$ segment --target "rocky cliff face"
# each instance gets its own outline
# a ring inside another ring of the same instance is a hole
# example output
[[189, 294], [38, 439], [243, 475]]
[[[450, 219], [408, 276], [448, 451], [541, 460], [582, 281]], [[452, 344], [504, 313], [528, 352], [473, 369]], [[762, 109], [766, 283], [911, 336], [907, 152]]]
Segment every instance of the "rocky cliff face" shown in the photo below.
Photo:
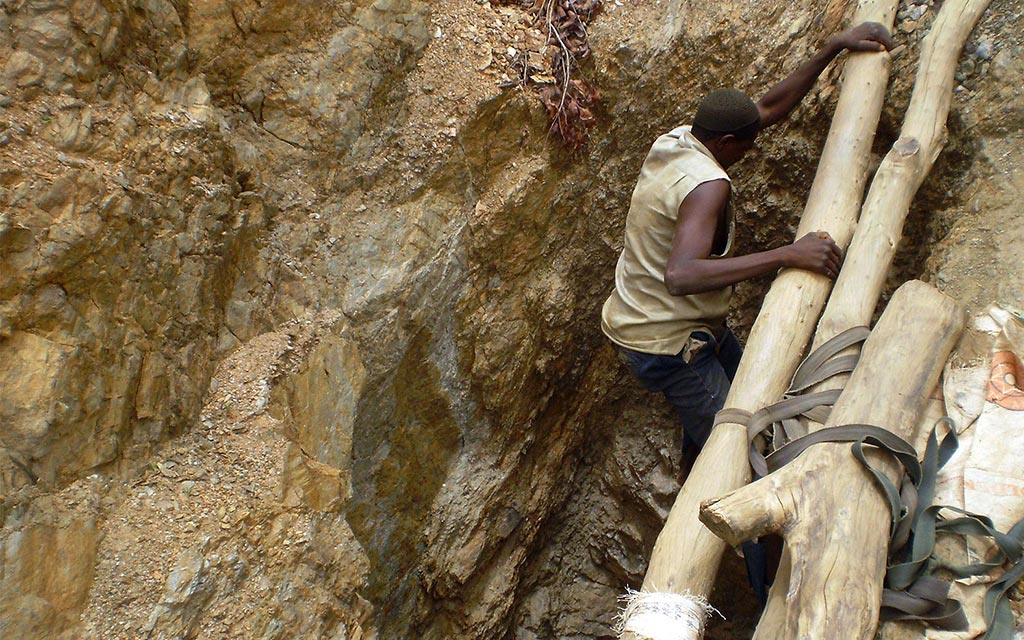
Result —
[[[589, 28], [592, 55], [582, 68], [603, 96], [597, 125], [585, 150], [571, 155], [552, 139], [535, 96], [509, 80], [506, 64], [536, 40], [524, 3], [394, 0], [296, 3], [135, 0], [24, 1], [4, 3], [0, 33], [0, 172], [0, 630], [10, 637], [598, 638], [609, 637], [618, 593], [642, 580], [647, 556], [678, 487], [678, 439], [669, 414], [630, 380], [597, 330], [598, 311], [609, 289], [628, 197], [650, 139], [687, 118], [702, 93], [726, 80], [755, 94], [783, 75], [849, 18], [844, 4], [609, 2]], [[1022, 9], [1016, 0], [993, 6], [964, 53], [946, 152], [920, 194], [894, 280], [923, 276], [975, 307], [996, 301], [1021, 308], [1020, 182]], [[754, 159], [738, 167], [745, 250], [786, 242], [809, 186], [836, 94], [835, 69]], [[916, 50], [937, 7], [918, 2], [902, 7], [893, 89], [879, 133], [879, 154], [895, 139], [916, 66]], [[739, 577], [726, 576], [714, 601], [742, 628], [752, 615]], [[736, 324], [750, 326], [765, 281], [742, 287]]]

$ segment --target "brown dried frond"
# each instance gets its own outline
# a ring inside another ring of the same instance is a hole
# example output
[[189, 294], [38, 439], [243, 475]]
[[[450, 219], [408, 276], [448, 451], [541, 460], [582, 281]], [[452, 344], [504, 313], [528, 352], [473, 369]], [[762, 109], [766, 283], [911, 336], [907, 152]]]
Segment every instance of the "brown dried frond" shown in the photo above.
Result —
[[541, 100], [548, 112], [551, 133], [557, 133], [571, 150], [577, 150], [586, 142], [588, 129], [596, 122], [592, 109], [599, 99], [597, 91], [584, 80], [573, 78], [579, 69], [579, 62], [590, 55], [586, 25], [601, 9], [601, 0], [534, 0], [532, 11], [532, 24], [544, 33], [546, 40], [543, 57], [533, 58], [530, 51], [524, 51], [513, 60], [512, 67], [516, 77], [515, 84], [533, 87], [538, 90]]
[[550, 123], [550, 131], [560, 136], [568, 148], [574, 151], [579, 149], [586, 142], [589, 129], [596, 121], [592, 108], [596, 105], [599, 99], [599, 93], [595, 88], [584, 80], [574, 79], [569, 81], [567, 91], [556, 85], [549, 86], [542, 91], [541, 98], [548, 112]]

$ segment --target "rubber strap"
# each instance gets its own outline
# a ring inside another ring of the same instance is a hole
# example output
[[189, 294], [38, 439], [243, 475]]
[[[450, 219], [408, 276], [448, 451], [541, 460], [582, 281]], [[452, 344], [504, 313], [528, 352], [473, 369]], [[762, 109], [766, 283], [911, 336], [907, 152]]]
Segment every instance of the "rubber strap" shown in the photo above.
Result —
[[[864, 326], [857, 326], [844, 331], [823, 344], [805, 358], [796, 370], [789, 389], [789, 393], [798, 393], [831, 376], [820, 376], [820, 372], [826, 364], [838, 354], [849, 347], [864, 342], [870, 334], [870, 329]], [[859, 356], [846, 356], [838, 359], [850, 368], [832, 374], [852, 371]], [[832, 367], [843, 368], [838, 365], [828, 365]]]
[[771, 443], [770, 450], [778, 450], [787, 443], [807, 435], [807, 427], [797, 416], [803, 416], [813, 421], [824, 424], [830, 414], [831, 408], [841, 393], [841, 389], [809, 394], [802, 393], [807, 389], [833, 376], [853, 371], [860, 355], [836, 356], [843, 350], [863, 342], [870, 334], [870, 330], [862, 325], [842, 332], [816, 349], [803, 360], [797, 369], [783, 400], [752, 413], [738, 408], [726, 408], [717, 413], [712, 426], [726, 423], [747, 426], [748, 438], [748, 457], [756, 477], [761, 477], [768, 472], [759, 436]]
[[823, 404], [832, 405], [842, 392], [837, 389], [794, 397], [781, 401], [752, 414], [747, 424], [748, 442], [748, 457], [752, 468], [757, 476], [764, 476], [770, 471], [761, 450], [756, 445], [756, 438], [767, 430], [770, 425], [784, 421], [817, 409]]
[[[903, 555], [903, 559], [887, 567], [880, 616], [888, 620], [918, 620], [940, 629], [966, 630], [968, 622], [960, 602], [947, 597], [952, 583], [932, 577], [931, 572], [940, 567], [962, 577], [987, 573], [1009, 560], [1013, 564], [985, 593], [986, 640], [1013, 640], [1015, 632], [1013, 614], [1005, 593], [1024, 576], [1024, 519], [1004, 534], [996, 530], [989, 518], [950, 507], [933, 504], [937, 473], [959, 447], [954, 426], [948, 418], [943, 418], [930, 433], [922, 461], [911, 443], [880, 427], [864, 424], [848, 424], [807, 433], [807, 427], [796, 417], [802, 415], [823, 425], [842, 390], [803, 394], [808, 389], [833, 376], [853, 371], [860, 355], [837, 356], [840, 352], [865, 340], [871, 332], [865, 327], [854, 327], [836, 336], [811, 353], [799, 366], [783, 400], [753, 413], [737, 408], [724, 409], [717, 414], [713, 424], [738, 424], [747, 427], [750, 463], [756, 477], [762, 477], [799, 457], [808, 447], [824, 442], [851, 442], [853, 455], [863, 464], [885, 496], [890, 508], [890, 558]], [[962, 566], [948, 565], [934, 556], [935, 540], [938, 533], [992, 537], [1000, 551], [991, 561]], [[886, 452], [902, 465], [904, 471], [897, 484], [870, 463], [864, 451], [865, 444]], [[774, 451], [766, 458], [761, 452], [759, 441], [770, 441]], [[940, 443], [937, 435], [939, 423], [946, 423], [950, 428]], [[943, 518], [942, 511], [959, 512], [961, 517]]]
[[[988, 640], [1012, 640], [1014, 631], [1013, 615], [1005, 593], [1024, 576], [1024, 519], [1006, 533], [998, 532], [989, 518], [951, 507], [930, 504], [934, 499], [936, 475], [956, 450], [958, 443], [951, 421], [943, 419], [950, 427], [942, 440], [938, 439], [938, 425], [930, 432], [922, 462], [910, 443], [885, 429], [868, 424], [851, 424], [819, 430], [787, 444], [766, 459], [766, 469], [771, 472], [792, 461], [811, 446], [824, 442], [852, 442], [853, 453], [875, 480], [891, 507], [891, 555], [907, 553], [908, 558], [889, 567], [885, 579], [887, 588], [883, 590], [881, 617], [887, 620], [919, 620], [939, 629], [962, 630], [967, 628], [968, 621], [960, 602], [948, 597], [951, 582], [935, 578], [930, 574], [937, 568], [944, 568], [961, 577], [988, 573], [1008, 560], [1013, 564], [987, 592], [985, 598], [985, 617], [988, 630], [984, 637]], [[999, 551], [993, 561], [964, 566], [951, 566], [934, 557], [935, 539], [939, 533], [985, 536], [994, 540]], [[904, 468], [899, 487], [869, 462], [864, 449], [865, 445], [875, 447], [893, 457]], [[961, 517], [943, 518], [942, 511], [959, 513]], [[912, 535], [909, 549], [902, 550]]]

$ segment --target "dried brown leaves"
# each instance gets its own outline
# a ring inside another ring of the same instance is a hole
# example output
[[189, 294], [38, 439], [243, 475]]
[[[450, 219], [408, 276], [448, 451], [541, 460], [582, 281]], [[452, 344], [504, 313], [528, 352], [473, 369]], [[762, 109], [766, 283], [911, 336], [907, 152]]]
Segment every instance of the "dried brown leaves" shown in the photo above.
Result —
[[602, 0], [536, 0], [532, 9], [534, 26], [541, 30], [543, 43], [539, 50], [527, 48], [513, 63], [517, 78], [515, 83], [537, 89], [549, 116], [550, 131], [558, 135], [570, 150], [576, 151], [586, 142], [588, 129], [597, 121], [592, 110], [600, 98], [597, 90], [587, 80], [572, 77], [578, 71], [580, 62], [590, 55], [586, 25], [601, 10]]

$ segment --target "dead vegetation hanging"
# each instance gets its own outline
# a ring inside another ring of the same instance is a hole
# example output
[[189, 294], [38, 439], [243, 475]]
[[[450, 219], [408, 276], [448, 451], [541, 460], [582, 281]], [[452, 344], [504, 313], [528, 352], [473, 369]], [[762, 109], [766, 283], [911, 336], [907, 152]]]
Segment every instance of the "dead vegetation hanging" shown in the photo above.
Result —
[[532, 25], [540, 34], [534, 38], [525, 38], [512, 62], [515, 79], [507, 85], [529, 86], [537, 92], [547, 112], [551, 133], [559, 136], [570, 150], [576, 151], [586, 142], [589, 128], [596, 122], [593, 110], [599, 99], [598, 91], [587, 80], [577, 77], [581, 62], [589, 56], [590, 48], [587, 39], [587, 25], [601, 9], [602, 0], [536, 0], [531, 9]]

